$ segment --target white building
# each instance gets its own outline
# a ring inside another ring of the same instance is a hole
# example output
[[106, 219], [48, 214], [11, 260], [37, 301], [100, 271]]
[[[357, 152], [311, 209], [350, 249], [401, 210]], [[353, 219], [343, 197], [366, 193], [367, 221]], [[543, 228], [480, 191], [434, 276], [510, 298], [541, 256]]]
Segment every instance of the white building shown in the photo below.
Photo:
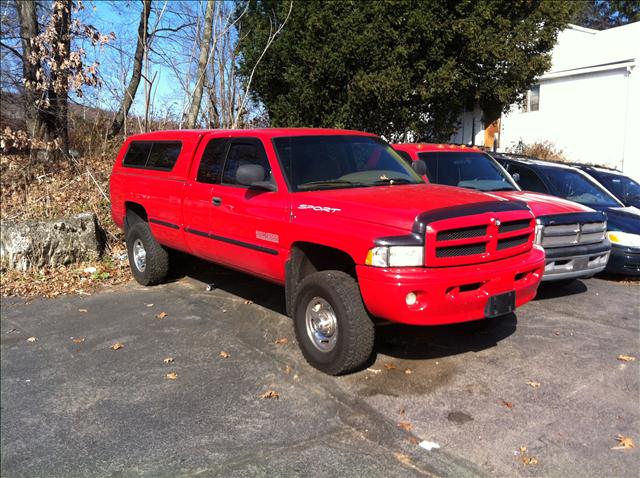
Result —
[[484, 125], [481, 110], [464, 113], [458, 133], [452, 138], [453, 142], [470, 144], [475, 135], [475, 144], [492, 147], [494, 139], [498, 139], [498, 151], [512, 150], [520, 143], [550, 142], [572, 161], [604, 165], [618, 169], [636, 178], [640, 179], [640, 22], [601, 31], [571, 25], [559, 34], [556, 46], [552, 52], [552, 68], [540, 77], [537, 84], [530, 90], [524, 107], [513, 107], [508, 114], [503, 114], [498, 125]]

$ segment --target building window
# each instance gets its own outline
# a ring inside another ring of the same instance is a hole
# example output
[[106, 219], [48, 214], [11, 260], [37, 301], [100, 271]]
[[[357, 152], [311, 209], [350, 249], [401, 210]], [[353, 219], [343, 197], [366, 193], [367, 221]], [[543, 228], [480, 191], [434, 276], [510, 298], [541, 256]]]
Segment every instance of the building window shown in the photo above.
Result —
[[527, 93], [527, 97], [525, 103], [523, 107], [524, 112], [531, 112], [539, 110], [540, 94], [540, 85], [535, 85], [529, 89]]

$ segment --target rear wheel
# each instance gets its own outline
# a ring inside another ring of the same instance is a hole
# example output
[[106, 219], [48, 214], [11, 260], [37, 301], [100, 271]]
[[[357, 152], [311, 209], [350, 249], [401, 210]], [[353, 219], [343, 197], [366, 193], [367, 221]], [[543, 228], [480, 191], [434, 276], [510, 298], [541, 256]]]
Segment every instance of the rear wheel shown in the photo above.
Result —
[[161, 282], [167, 277], [169, 269], [169, 253], [155, 239], [147, 223], [143, 222], [139, 222], [128, 228], [127, 232], [126, 241], [129, 261], [132, 273], [137, 282], [145, 286], [157, 284]]
[[350, 275], [340, 271], [321, 271], [305, 277], [296, 288], [293, 313], [296, 336], [304, 357], [310, 365], [330, 375], [337, 375], [353, 371], [364, 365], [370, 357], [373, 350], [374, 338], [374, 326], [364, 306], [357, 283]]

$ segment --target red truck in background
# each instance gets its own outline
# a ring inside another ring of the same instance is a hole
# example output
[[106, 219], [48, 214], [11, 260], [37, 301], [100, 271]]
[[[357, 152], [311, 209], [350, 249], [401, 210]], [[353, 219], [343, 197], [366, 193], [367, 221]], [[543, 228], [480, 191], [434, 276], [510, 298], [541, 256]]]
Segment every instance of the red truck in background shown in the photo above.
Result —
[[[560, 281], [567, 284], [577, 278], [587, 278], [605, 269], [611, 250], [611, 245], [606, 237], [607, 223], [605, 214], [580, 204], [550, 195], [521, 190], [518, 184], [500, 164], [477, 147], [447, 144], [412, 143], [408, 144], [394, 144], [393, 148], [409, 163], [420, 160], [424, 162], [426, 177], [432, 184], [443, 184], [482, 191], [497, 197], [526, 202], [536, 217], [536, 243], [544, 247], [547, 256], [543, 281]], [[533, 178], [517, 176], [517, 180], [525, 185]]]
[[125, 141], [114, 164], [110, 185], [113, 221], [125, 231], [132, 274], [143, 285], [159, 284], [168, 275], [170, 251], [177, 250], [284, 285], [287, 311], [293, 318], [296, 336], [305, 358], [312, 366], [333, 375], [361, 368], [373, 352], [374, 318], [418, 325], [431, 325], [469, 321], [507, 314], [534, 297], [544, 269], [544, 251], [534, 244], [535, 218], [525, 203], [463, 189], [429, 185], [378, 136], [354, 131], [305, 129], [224, 130], [165, 131], [132, 136]]

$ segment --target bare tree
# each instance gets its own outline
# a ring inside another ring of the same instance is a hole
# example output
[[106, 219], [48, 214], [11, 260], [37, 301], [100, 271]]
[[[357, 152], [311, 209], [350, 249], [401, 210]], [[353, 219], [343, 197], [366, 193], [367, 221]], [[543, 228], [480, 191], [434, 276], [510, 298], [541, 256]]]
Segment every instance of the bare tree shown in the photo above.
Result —
[[200, 54], [195, 78], [196, 82], [194, 88], [193, 97], [187, 118], [186, 124], [187, 128], [195, 128], [200, 110], [203, 91], [205, 82], [206, 70], [210, 55], [212, 34], [214, 22], [214, 8], [215, 4], [214, 0], [207, 0], [207, 5], [204, 20], [204, 31], [201, 43]]
[[143, 62], [145, 56], [147, 52], [148, 24], [151, 8], [151, 0], [142, 0], [142, 9], [138, 29], [138, 35], [135, 53], [133, 60], [133, 68], [132, 75], [121, 102], [120, 107], [114, 119], [109, 132], [109, 137], [114, 137], [119, 134], [128, 115], [136, 95], [137, 90], [141, 79]]

